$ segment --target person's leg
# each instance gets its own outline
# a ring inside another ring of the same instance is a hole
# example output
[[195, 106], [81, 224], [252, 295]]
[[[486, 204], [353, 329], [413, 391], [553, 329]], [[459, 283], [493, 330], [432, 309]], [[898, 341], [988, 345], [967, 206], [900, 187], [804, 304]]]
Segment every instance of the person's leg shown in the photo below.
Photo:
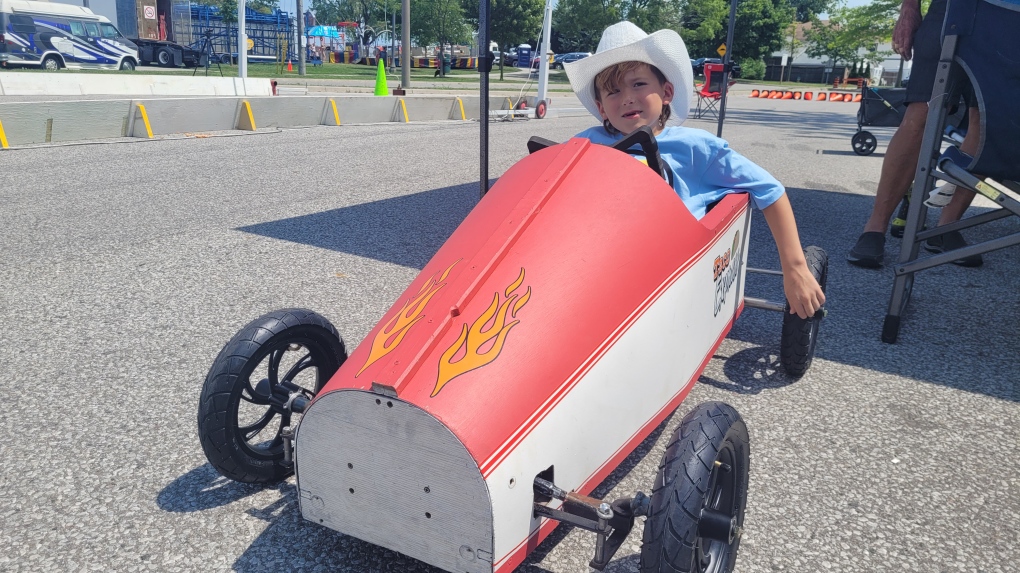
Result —
[[[938, 225], [943, 225], [960, 220], [976, 195], [975, 191], [965, 188], [957, 187], [949, 204], [943, 208], [939, 218]], [[972, 157], [977, 151], [980, 140], [980, 116], [978, 108], [969, 108], [969, 114], [968, 129], [964, 139], [960, 146], [960, 150]]]
[[[976, 195], [974, 191], [961, 187], [956, 187], [949, 204], [943, 208], [938, 221], [939, 226], [960, 220]], [[940, 236], [933, 237], [925, 242], [925, 248], [929, 251], [938, 253], [958, 249], [968, 244], [959, 231], [953, 231]], [[970, 108], [969, 113], [969, 121], [968, 130], [964, 140], [960, 146], [961, 151], [972, 156], [977, 152], [980, 141], [980, 116], [977, 108]], [[952, 262], [963, 267], [977, 267], [983, 265], [983, 259], [981, 255], [972, 255]]]
[[880, 232], [884, 234], [891, 218], [897, 207], [909, 189], [915, 172], [926, 120], [928, 108], [926, 103], [916, 102], [908, 105], [901, 124], [889, 142], [883, 163], [874, 206], [870, 217], [864, 228], [864, 232]]

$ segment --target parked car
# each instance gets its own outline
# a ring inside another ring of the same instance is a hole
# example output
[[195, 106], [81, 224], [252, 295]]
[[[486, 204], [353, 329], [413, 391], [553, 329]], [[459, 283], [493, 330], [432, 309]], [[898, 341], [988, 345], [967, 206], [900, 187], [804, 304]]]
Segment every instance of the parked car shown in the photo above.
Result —
[[563, 70], [563, 63], [570, 63], [592, 55], [590, 52], [572, 52], [570, 53], [560, 54], [555, 56], [551, 67], [554, 69], [558, 68]]
[[[532, 60], [532, 66], [531, 64], [532, 69], [538, 69], [539, 67], [540, 61], [540, 57], [539, 56], [535, 56]], [[554, 67], [554, 63], [550, 63], [550, 68]]]
[[[722, 64], [722, 59], [718, 58], [699, 58], [692, 60], [692, 66], [695, 76], [704, 76], [704, 63]], [[735, 62], [731, 62], [731, 74], [732, 78], [739, 78], [741, 74], [741, 66]]]
[[505, 66], [509, 66], [511, 67], [516, 66], [518, 57], [517, 56], [517, 48], [515, 47], [509, 50], [508, 52], [504, 52]]

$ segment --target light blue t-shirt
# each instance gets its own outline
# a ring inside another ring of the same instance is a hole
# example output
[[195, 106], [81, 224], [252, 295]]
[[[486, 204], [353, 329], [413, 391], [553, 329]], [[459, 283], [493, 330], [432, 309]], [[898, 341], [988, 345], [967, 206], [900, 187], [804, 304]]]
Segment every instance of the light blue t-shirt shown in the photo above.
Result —
[[[669, 125], [656, 138], [661, 156], [673, 171], [673, 187], [690, 212], [699, 220], [705, 215], [707, 206], [719, 200], [728, 193], [747, 192], [758, 209], [763, 209], [771, 205], [785, 193], [783, 185], [764, 169], [730, 148], [725, 140], [716, 137], [703, 130]], [[577, 135], [598, 144], [612, 145], [623, 139], [623, 135], [611, 135], [601, 125], [583, 131]]]

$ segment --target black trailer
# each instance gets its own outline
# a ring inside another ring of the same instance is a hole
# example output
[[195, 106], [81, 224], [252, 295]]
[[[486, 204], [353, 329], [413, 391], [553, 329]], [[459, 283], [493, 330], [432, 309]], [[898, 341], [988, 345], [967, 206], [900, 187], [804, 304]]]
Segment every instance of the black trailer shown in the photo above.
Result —
[[208, 55], [199, 50], [172, 42], [137, 38], [132, 40], [138, 47], [139, 58], [142, 65], [154, 65], [162, 67], [179, 67], [183, 65], [190, 68], [203, 67], [207, 64]]

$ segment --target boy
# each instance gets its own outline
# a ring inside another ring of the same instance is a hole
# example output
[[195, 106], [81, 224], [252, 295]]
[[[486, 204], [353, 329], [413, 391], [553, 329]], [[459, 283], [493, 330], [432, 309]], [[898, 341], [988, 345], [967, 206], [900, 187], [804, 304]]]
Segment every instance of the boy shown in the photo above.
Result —
[[666, 125], [682, 123], [686, 118], [693, 89], [693, 74], [687, 50], [680, 36], [672, 30], [661, 30], [649, 35], [630, 22], [620, 22], [605, 29], [595, 55], [564, 65], [575, 94], [588, 110], [603, 121], [603, 126], [586, 130], [577, 135], [595, 143], [611, 145], [641, 127], [652, 126], [663, 161], [673, 170], [673, 186], [694, 217], [703, 218], [707, 206], [729, 193], [749, 192], [753, 202], [763, 213], [777, 244], [784, 278], [784, 290], [792, 312], [803, 318], [811, 317], [824, 303], [826, 297], [809, 270], [800, 242], [792, 209], [784, 187], [766, 171], [729, 148], [726, 142], [701, 130]]

